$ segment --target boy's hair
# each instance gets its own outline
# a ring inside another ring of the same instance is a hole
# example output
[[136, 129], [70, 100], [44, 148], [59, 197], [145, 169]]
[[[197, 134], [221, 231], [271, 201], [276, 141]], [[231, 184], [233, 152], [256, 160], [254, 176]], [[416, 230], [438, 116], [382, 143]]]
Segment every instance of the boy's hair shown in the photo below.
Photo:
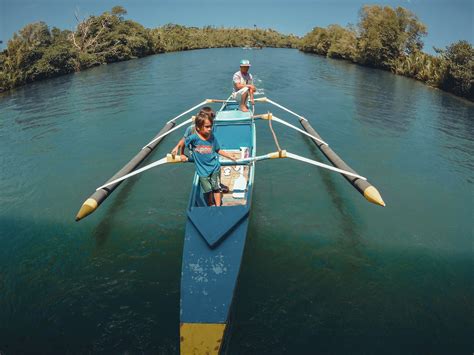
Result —
[[199, 114], [203, 113], [207, 115], [208, 115], [211, 120], [214, 120], [215, 116], [215, 112], [213, 111], [211, 107], [207, 106], [204, 107], [200, 109]]
[[213, 121], [208, 114], [200, 112], [196, 117], [195, 120], [195, 126], [197, 130], [199, 130], [203, 127], [206, 120], [209, 120], [213, 125]]

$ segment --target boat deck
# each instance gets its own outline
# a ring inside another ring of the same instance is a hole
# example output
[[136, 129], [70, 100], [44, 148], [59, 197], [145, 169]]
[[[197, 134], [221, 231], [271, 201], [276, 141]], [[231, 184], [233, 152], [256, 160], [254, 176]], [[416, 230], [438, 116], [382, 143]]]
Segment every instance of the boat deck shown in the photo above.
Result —
[[[221, 183], [229, 187], [229, 192], [223, 194], [222, 201], [222, 206], [230, 206], [245, 205], [247, 202], [247, 194], [244, 192], [247, 190], [249, 175], [249, 166], [222, 166], [221, 169]], [[237, 189], [238, 180], [241, 175], [245, 178], [246, 183], [244, 191]], [[234, 158], [239, 159], [241, 155], [240, 151], [228, 151]], [[243, 169], [242, 174], [240, 169]]]

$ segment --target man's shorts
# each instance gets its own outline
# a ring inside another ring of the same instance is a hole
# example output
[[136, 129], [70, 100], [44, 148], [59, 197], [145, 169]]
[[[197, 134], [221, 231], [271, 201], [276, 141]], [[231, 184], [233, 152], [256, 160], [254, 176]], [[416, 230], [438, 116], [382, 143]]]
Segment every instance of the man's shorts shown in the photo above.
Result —
[[209, 176], [205, 177], [199, 177], [199, 180], [201, 187], [203, 193], [216, 192], [220, 192], [220, 169], [219, 168]]
[[232, 98], [238, 102], [236, 103], [240, 103], [242, 98], [242, 95], [247, 92], [248, 92], [249, 88], [247, 87], [245, 87], [239, 90], [240, 91], [235, 92], [232, 94]]

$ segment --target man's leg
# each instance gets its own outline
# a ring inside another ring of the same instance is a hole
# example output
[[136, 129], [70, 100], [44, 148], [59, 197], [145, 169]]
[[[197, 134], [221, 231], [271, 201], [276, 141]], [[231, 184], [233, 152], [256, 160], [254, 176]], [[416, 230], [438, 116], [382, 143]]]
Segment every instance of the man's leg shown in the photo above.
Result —
[[241, 111], [246, 112], [248, 112], [248, 109], [246, 104], [248, 95], [248, 91], [247, 91], [241, 95], [241, 99], [240, 106]]

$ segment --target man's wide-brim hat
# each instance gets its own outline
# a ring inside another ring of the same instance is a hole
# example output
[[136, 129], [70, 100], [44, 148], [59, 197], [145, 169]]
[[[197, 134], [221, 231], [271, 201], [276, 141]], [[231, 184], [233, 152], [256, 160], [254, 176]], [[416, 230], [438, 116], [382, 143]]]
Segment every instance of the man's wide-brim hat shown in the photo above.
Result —
[[240, 62], [240, 66], [242, 67], [242, 66], [246, 67], [250, 67], [251, 65], [249, 61], [250, 60], [244, 59], [243, 58]]

